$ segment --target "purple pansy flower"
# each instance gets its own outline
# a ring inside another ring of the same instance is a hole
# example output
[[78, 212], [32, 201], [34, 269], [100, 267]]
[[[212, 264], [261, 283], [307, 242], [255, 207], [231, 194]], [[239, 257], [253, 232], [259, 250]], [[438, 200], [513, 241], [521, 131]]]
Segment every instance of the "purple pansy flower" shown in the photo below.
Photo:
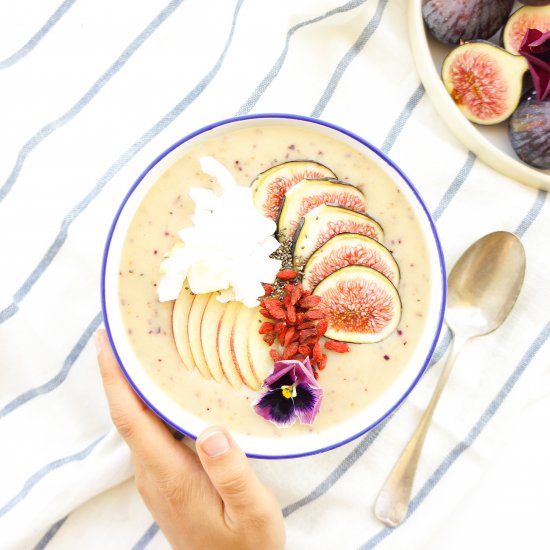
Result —
[[311, 425], [319, 410], [323, 395], [323, 391], [315, 379], [309, 358], [305, 358], [304, 362], [296, 360], [284, 360], [275, 362], [272, 373], [265, 379], [260, 395], [252, 404], [256, 413], [279, 427], [287, 427], [293, 424], [297, 419], [303, 424]]
[[542, 32], [536, 29], [528, 29], [520, 46], [519, 53], [524, 56], [527, 60], [537, 96], [540, 101], [544, 101], [550, 93], [550, 32]]

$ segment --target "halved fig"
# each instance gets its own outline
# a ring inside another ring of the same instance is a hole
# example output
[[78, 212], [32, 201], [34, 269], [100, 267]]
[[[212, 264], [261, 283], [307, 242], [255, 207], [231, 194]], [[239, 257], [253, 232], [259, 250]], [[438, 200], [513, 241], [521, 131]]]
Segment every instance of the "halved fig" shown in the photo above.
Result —
[[366, 208], [366, 199], [362, 192], [352, 184], [334, 179], [304, 180], [288, 190], [284, 196], [278, 221], [278, 238], [281, 243], [292, 239], [301, 220], [309, 211], [322, 204], [333, 204], [345, 207], [358, 212], [364, 212]]
[[277, 220], [284, 195], [289, 189], [304, 179], [336, 178], [336, 175], [327, 167], [317, 162], [309, 160], [304, 160], [300, 161], [290, 161], [272, 167], [258, 175], [251, 185], [254, 203], [256, 207], [263, 215], [272, 219]]
[[513, 54], [518, 54], [520, 46], [528, 29], [536, 29], [544, 33], [550, 30], [550, 5], [530, 5], [521, 7], [511, 15], [503, 29], [502, 34], [502, 41], [504, 46], [507, 51]]
[[294, 266], [298, 269], [305, 265], [312, 254], [334, 236], [343, 233], [353, 233], [367, 236], [379, 242], [383, 242], [383, 231], [381, 226], [374, 220], [365, 214], [342, 207], [328, 204], [321, 204], [306, 214], [301, 221], [294, 237], [293, 258]]
[[378, 242], [366, 236], [347, 233], [342, 233], [331, 238], [310, 257], [304, 269], [302, 283], [306, 291], [314, 288], [324, 279], [339, 269], [351, 265], [360, 265], [372, 268], [385, 276], [397, 287], [400, 276], [399, 268], [390, 251]]
[[356, 265], [352, 265], [339, 269], [321, 281], [313, 291], [313, 295], [321, 296], [323, 304], [327, 313], [328, 327], [325, 336], [331, 339], [354, 343], [372, 343], [380, 341], [386, 338], [396, 329], [401, 317], [401, 302], [397, 289], [385, 276], [372, 268]]
[[509, 120], [509, 135], [512, 146], [520, 159], [534, 167], [545, 169], [550, 169], [550, 99], [543, 101], [538, 100], [535, 92], [531, 92], [520, 104]]
[[496, 124], [505, 120], [512, 114], [520, 101], [522, 89], [522, 78], [528, 67], [526, 59], [521, 56], [512, 55], [504, 49], [487, 42], [478, 41], [466, 43], [452, 50], [443, 62], [442, 71], [442, 79], [447, 90], [459, 108], [470, 121], [480, 124], [489, 125]]
[[505, 22], [513, 7], [514, 0], [422, 0], [422, 14], [427, 27], [430, 32], [435, 38], [444, 43], [456, 45], [463, 41], [467, 41], [475, 39], [486, 39], [491, 37]]

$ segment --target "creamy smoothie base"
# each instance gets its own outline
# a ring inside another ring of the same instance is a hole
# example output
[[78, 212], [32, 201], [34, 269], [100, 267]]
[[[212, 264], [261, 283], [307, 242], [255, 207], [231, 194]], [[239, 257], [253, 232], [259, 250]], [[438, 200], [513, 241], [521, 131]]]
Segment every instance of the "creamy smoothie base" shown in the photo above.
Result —
[[[230, 430], [248, 435], [271, 437], [291, 437], [324, 430], [334, 426], [365, 409], [387, 390], [405, 367], [421, 337], [428, 311], [432, 281], [427, 247], [421, 227], [410, 204], [383, 169], [356, 149], [331, 137], [303, 128], [259, 124], [258, 126], [231, 131], [198, 144], [162, 174], [147, 194], [135, 214], [127, 233], [121, 257], [119, 275], [119, 300], [124, 326], [134, 352], [154, 382], [180, 406], [206, 423], [223, 425]], [[190, 187], [217, 189], [217, 184], [200, 169], [199, 158], [210, 155], [226, 166], [240, 185], [248, 186], [258, 174], [274, 165], [290, 160], [316, 160], [335, 172], [339, 179], [353, 183], [363, 191], [367, 199], [367, 214], [376, 220], [384, 230], [384, 244], [392, 253], [400, 268], [401, 280], [398, 289], [402, 304], [402, 316], [397, 330], [382, 342], [371, 344], [352, 344], [350, 353], [342, 354], [328, 351], [328, 364], [318, 377], [325, 394], [320, 411], [312, 427], [296, 424], [286, 429], [279, 429], [254, 413], [251, 404], [257, 394], [243, 386], [236, 391], [224, 379], [220, 383], [204, 379], [198, 370], [188, 371], [182, 363], [174, 343], [171, 321], [173, 302], [159, 303], [156, 290], [160, 277], [159, 267], [165, 255], [176, 244], [178, 230], [189, 225], [194, 206], [187, 193]]]

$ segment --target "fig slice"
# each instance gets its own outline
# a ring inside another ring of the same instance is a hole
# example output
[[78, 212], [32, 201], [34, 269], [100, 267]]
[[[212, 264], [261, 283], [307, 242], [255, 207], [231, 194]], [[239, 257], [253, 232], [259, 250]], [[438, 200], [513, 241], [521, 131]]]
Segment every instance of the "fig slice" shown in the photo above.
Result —
[[397, 289], [384, 275], [369, 267], [357, 265], [351, 265], [339, 269], [321, 281], [313, 291], [313, 295], [320, 296], [327, 313], [328, 327], [325, 336], [331, 339], [353, 343], [374, 343], [385, 339], [396, 329], [401, 317], [401, 302]]
[[362, 192], [353, 184], [333, 179], [312, 179], [302, 181], [288, 190], [284, 196], [278, 221], [278, 238], [281, 243], [292, 240], [302, 218], [310, 211], [322, 204], [334, 204], [345, 207], [358, 212], [364, 212], [366, 208], [366, 199]]
[[295, 234], [293, 252], [293, 260], [295, 268], [299, 269], [305, 265], [312, 254], [334, 236], [343, 233], [353, 233], [367, 236], [381, 243], [384, 236], [382, 227], [374, 220], [364, 213], [356, 212], [343, 207], [323, 203], [307, 213], [301, 221]]
[[502, 41], [505, 48], [508, 52], [517, 55], [522, 42], [528, 29], [536, 29], [544, 33], [550, 30], [550, 4], [543, 6], [524, 6], [515, 11], [508, 20], [502, 31]]
[[282, 201], [285, 194], [289, 189], [304, 179], [336, 178], [336, 175], [327, 167], [315, 161], [307, 160], [297, 160], [283, 163], [272, 167], [258, 175], [251, 185], [254, 203], [256, 207], [263, 215], [276, 221], [278, 217]]
[[396, 287], [399, 283], [400, 274], [398, 266], [389, 250], [376, 241], [366, 236], [347, 233], [342, 233], [331, 238], [310, 257], [304, 269], [302, 283], [305, 290], [313, 290], [321, 281], [339, 269], [351, 265], [360, 265], [370, 267], [387, 277]]
[[485, 125], [492, 125], [504, 121], [513, 113], [520, 101], [522, 89], [522, 78], [528, 67], [525, 57], [512, 55], [504, 49], [487, 42], [476, 41], [463, 44], [453, 49], [445, 59], [442, 68], [442, 79], [447, 90], [460, 110], [470, 121]]

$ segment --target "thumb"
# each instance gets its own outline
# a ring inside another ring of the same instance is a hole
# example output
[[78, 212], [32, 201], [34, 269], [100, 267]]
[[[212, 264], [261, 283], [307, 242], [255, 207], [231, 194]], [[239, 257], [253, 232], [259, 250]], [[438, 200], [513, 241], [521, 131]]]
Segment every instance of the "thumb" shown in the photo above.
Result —
[[252, 519], [251, 515], [257, 516], [269, 511], [274, 502], [274, 498], [269, 489], [260, 482], [250, 465], [248, 459], [227, 431], [219, 427], [211, 427], [202, 432], [197, 441], [197, 453], [205, 471], [224, 503], [226, 514], [230, 520], [238, 523]]

